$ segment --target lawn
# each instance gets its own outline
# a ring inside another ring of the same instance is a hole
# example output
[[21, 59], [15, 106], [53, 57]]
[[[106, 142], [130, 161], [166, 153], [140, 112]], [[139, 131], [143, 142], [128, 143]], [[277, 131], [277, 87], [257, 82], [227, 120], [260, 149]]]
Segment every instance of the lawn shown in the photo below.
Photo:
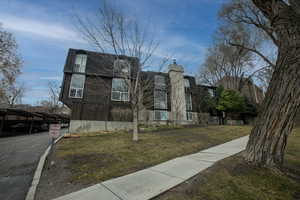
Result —
[[243, 162], [241, 154], [228, 158], [219, 162], [212, 167], [206, 170], [187, 182], [182, 184], [177, 187], [158, 197], [154, 200], [299, 200], [300, 198], [300, 127], [294, 130], [292, 135], [289, 137], [286, 155], [285, 158], [285, 166], [288, 173], [282, 174], [266, 169], [251, 167]]
[[131, 141], [131, 134], [127, 133], [96, 133], [90, 134], [77, 138], [68, 138], [62, 140], [55, 146], [54, 151], [49, 157], [43, 172], [41, 181], [38, 188], [37, 199], [50, 199], [88, 186], [99, 182], [131, 173], [160, 163], [182, 155], [190, 154], [249, 134], [251, 127], [247, 126], [207, 126], [209, 127], [187, 128], [150, 132], [140, 134], [140, 141], [136, 143]]

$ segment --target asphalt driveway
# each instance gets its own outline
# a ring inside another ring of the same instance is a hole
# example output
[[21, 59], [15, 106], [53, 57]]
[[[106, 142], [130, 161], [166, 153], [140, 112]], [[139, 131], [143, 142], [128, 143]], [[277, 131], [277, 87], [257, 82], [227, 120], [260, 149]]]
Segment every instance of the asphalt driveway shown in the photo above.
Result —
[[44, 132], [31, 135], [18, 136], [16, 137], [0, 138], [0, 200], [24, 200], [27, 192], [31, 184], [32, 178], [40, 157], [50, 143], [50, 138], [48, 132]]

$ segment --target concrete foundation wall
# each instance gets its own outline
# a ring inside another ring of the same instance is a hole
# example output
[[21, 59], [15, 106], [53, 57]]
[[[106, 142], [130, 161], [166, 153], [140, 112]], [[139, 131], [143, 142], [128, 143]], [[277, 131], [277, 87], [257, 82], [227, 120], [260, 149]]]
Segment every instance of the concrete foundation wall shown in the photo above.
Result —
[[209, 116], [208, 124], [211, 125], [219, 125], [219, 117], [215, 116]]
[[[84, 133], [107, 130], [105, 131], [125, 130], [129, 130], [133, 129], [133, 125], [132, 122], [110, 121], [99, 121], [77, 120], [71, 120], [69, 129], [71, 133]], [[154, 118], [154, 112], [151, 110], [142, 110], [144, 111], [139, 114], [139, 122], [140, 124], [151, 125], [169, 125], [173, 124], [186, 125], [198, 124], [203, 125], [214, 124], [218, 124], [218, 118], [216, 117], [210, 117], [208, 113], [198, 113], [194, 112], [193, 115], [193, 119], [192, 121], [184, 120], [180, 120], [176, 121], [176, 124], [173, 120], [159, 121], [153, 120]], [[239, 122], [235, 122], [231, 121], [227, 124], [239, 124]], [[170, 116], [171, 112], [169, 112]]]
[[244, 124], [242, 120], [227, 120], [227, 125], [244, 125]]
[[76, 120], [71, 120], [69, 129], [71, 133], [83, 133], [99, 131], [107, 130], [105, 131], [124, 130], [128, 130], [132, 129], [132, 122], [128, 122], [110, 121], [96, 121]]
[[[139, 114], [139, 122], [140, 124], [153, 125], [164, 125], [173, 124], [174, 122], [174, 120], [172, 120], [172, 112], [168, 112], [169, 118], [169, 120], [162, 120], [160, 121], [154, 120], [154, 111], [152, 110], [142, 110]], [[186, 120], [177, 120], [176, 124], [185, 125], [195, 124], [199, 124], [198, 117], [198, 113], [194, 112], [193, 113], [193, 120], [190, 121]]]

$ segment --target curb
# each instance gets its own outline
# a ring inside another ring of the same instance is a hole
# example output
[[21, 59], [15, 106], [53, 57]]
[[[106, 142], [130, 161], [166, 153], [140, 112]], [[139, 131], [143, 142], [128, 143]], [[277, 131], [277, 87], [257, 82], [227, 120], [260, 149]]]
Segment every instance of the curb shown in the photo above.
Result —
[[[31, 185], [27, 193], [25, 200], [33, 200], [35, 199], [35, 195], [37, 187], [39, 183], [43, 168], [47, 157], [52, 147], [52, 144], [50, 144], [43, 154], [40, 158], [40, 159], [34, 174]], [[64, 134], [55, 140], [53, 144], [56, 144], [62, 137], [63, 139]]]

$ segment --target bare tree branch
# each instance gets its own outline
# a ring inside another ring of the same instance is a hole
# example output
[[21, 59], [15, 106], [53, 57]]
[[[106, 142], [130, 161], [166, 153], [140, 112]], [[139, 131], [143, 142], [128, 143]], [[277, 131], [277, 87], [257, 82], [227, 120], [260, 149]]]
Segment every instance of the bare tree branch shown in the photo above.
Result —
[[[143, 69], [145, 69], [152, 58], [159, 45], [159, 43], [152, 32], [150, 32], [149, 26], [144, 26], [135, 18], [123, 12], [117, 7], [115, 7], [107, 1], [104, 1], [94, 18], [75, 15], [75, 19], [77, 22], [77, 29], [88, 42], [99, 49], [99, 51], [106, 53], [111, 53], [115, 54], [117, 59], [122, 55], [133, 57], [138, 59], [138, 66], [136, 67], [133, 77], [129, 74], [129, 75], [122, 77], [126, 80], [126, 84], [130, 92], [130, 98], [131, 108], [133, 115], [134, 126], [133, 137], [134, 141], [138, 139], [137, 135], [138, 131], [137, 122], [138, 114], [143, 100], [141, 97], [146, 98], [144, 94], [140, 94], [149, 87], [145, 85], [145, 80], [143, 80], [143, 84], [141, 84], [141, 78]], [[166, 63], [163, 58], [162, 64]]]
[[242, 45], [233, 43], [230, 42], [230, 45], [243, 48], [249, 51], [252, 51], [253, 52], [262, 58], [265, 62], [269, 64], [270, 66], [275, 67], [275, 64], [274, 64], [266, 57], [260, 52], [258, 50], [246, 47]]
[[20, 72], [20, 68], [22, 64], [22, 61], [18, 52], [18, 47], [16, 42], [12, 34], [1, 29], [1, 23], [0, 26], [0, 80], [0, 102], [6, 104], [11, 104], [9, 105], [15, 104], [16, 101], [20, 101], [23, 94], [23, 88], [16, 85], [16, 79]]

